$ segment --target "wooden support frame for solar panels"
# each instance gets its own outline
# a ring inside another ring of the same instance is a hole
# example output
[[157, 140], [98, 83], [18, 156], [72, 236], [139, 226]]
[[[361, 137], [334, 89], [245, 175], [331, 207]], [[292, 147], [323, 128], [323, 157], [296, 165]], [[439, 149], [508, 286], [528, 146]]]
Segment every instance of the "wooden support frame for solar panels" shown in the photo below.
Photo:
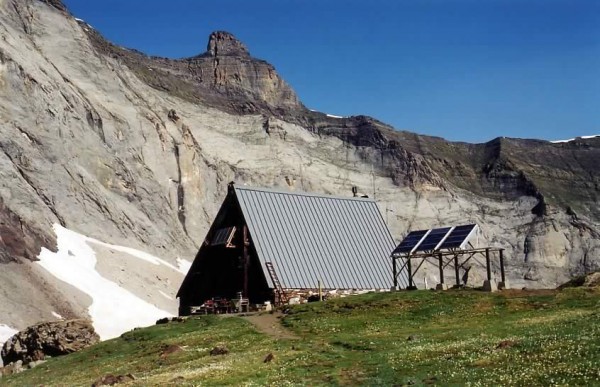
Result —
[[[485, 259], [487, 280], [492, 281], [491, 259], [493, 254], [497, 255], [499, 262], [501, 278], [502, 283], [506, 285], [503, 248], [491, 247], [486, 247], [482, 248], [460, 249], [452, 249], [441, 251], [432, 251], [392, 255], [393, 277], [394, 288], [398, 288], [398, 276], [406, 269], [408, 276], [408, 289], [415, 289], [414, 278], [420, 268], [425, 261], [434, 260], [438, 267], [441, 286], [445, 286], [444, 269], [449, 266], [454, 267], [455, 282], [457, 287], [461, 286], [460, 275], [460, 268], [465, 269], [465, 264], [476, 255], [482, 255]], [[413, 261], [419, 261], [417, 267], [413, 270]], [[398, 271], [398, 260], [404, 261]]]

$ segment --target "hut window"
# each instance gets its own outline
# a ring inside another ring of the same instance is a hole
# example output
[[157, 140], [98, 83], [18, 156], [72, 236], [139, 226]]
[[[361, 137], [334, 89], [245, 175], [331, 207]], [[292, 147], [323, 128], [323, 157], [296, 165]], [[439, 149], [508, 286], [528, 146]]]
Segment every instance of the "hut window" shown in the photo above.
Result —
[[235, 226], [231, 227], [221, 228], [215, 232], [211, 245], [215, 246], [218, 245], [226, 245], [226, 247], [233, 247], [232, 242], [233, 238], [235, 234], [236, 228]]

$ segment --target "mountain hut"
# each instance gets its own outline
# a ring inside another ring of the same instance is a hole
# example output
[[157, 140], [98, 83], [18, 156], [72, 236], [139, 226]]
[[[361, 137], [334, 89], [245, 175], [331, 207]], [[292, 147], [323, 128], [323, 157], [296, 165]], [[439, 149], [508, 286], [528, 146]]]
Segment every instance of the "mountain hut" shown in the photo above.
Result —
[[[353, 290], [390, 289], [394, 283], [391, 271], [392, 261], [389, 255], [396, 245], [373, 199], [354, 197], [339, 197], [317, 194], [240, 186], [230, 183], [227, 195], [177, 294], [180, 301], [180, 315], [190, 314], [190, 309], [214, 298], [234, 298], [240, 294], [251, 303], [276, 302], [285, 300], [288, 290], [315, 290], [320, 286], [324, 289]], [[400, 272], [400, 281], [406, 286], [408, 278]]]

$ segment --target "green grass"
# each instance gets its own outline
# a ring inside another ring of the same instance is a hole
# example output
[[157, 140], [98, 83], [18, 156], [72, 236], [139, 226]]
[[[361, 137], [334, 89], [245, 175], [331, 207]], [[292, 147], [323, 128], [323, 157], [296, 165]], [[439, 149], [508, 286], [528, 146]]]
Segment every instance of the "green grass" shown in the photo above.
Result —
[[[277, 340], [256, 331], [250, 323], [239, 318], [202, 317], [133, 331], [75, 354], [51, 360], [32, 370], [0, 380], [0, 384], [12, 386], [35, 385], [88, 385], [104, 374], [135, 374], [134, 385], [163, 385], [167, 384], [208, 385], [426, 385], [600, 385], [600, 289], [571, 288], [558, 292], [515, 292], [490, 294], [474, 291], [453, 291], [441, 292], [423, 291], [370, 294], [292, 307], [282, 323], [301, 338], [296, 340]], [[209, 356], [209, 350], [220, 343], [232, 350], [227, 356]], [[161, 359], [162, 349], [171, 344], [184, 346], [184, 350]], [[262, 359], [271, 351], [276, 359], [266, 365]], [[506, 348], [497, 348], [499, 342], [509, 340]]]

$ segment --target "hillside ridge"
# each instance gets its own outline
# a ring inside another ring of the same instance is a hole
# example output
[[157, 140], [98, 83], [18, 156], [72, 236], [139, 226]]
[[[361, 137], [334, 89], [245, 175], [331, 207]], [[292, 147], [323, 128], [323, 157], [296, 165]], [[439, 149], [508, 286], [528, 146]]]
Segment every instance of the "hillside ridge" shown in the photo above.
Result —
[[[319, 135], [334, 136], [353, 146], [373, 148], [376, 153], [368, 161], [385, 170], [399, 186], [408, 185], [431, 184], [447, 189], [448, 183], [475, 193], [492, 197], [513, 198], [519, 195], [535, 196], [540, 202], [531, 210], [536, 214], [543, 215], [548, 201], [562, 208], [576, 208], [583, 213], [590, 211], [598, 218], [600, 213], [596, 200], [600, 179], [594, 172], [594, 159], [600, 156], [600, 138], [581, 139], [563, 144], [541, 140], [498, 137], [482, 144], [472, 144], [448, 141], [440, 138], [398, 130], [374, 118], [362, 115], [339, 118], [308, 109], [301, 103], [293, 90], [277, 74], [274, 67], [263, 60], [253, 58], [245, 45], [229, 32], [215, 31], [209, 37], [206, 52], [190, 58], [174, 59], [151, 57], [138, 51], [115, 46], [104, 39], [98, 31], [88, 30], [92, 42], [102, 53], [122, 60], [143, 80], [153, 87], [166, 91], [193, 102], [200, 102], [238, 114], [262, 114], [265, 118], [265, 127], [268, 132], [269, 116], [299, 125]], [[563, 170], [562, 159], [578, 152], [583, 156], [574, 155], [580, 165], [577, 169], [567, 168], [566, 173], [572, 173], [572, 179], [563, 179], [547, 184], [552, 169]], [[529, 148], [539, 151], [545, 165], [541, 165], [542, 171], [532, 170], [523, 164], [532, 163], [526, 153]], [[275, 87], [265, 87], [263, 81], [247, 75], [254, 72], [275, 79]], [[574, 184], [583, 192], [574, 202], [566, 194]], [[591, 176], [593, 185], [583, 183]], [[472, 179], [466, 179], [465, 173], [471, 175]], [[150, 75], [144, 68], [153, 69]], [[465, 162], [464, 157], [475, 156]]]

